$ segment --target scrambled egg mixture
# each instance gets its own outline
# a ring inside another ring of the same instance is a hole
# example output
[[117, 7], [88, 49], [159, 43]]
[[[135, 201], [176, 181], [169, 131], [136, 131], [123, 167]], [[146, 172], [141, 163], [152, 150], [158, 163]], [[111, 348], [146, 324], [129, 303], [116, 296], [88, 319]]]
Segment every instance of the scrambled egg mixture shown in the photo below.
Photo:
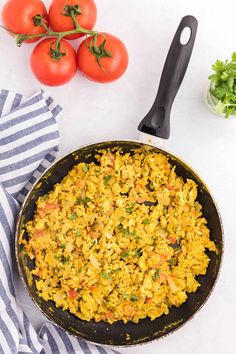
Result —
[[136, 322], [148, 316], [151, 320], [168, 313], [171, 306], [180, 306], [187, 298], [187, 293], [195, 292], [200, 285], [195, 277], [206, 273], [209, 259], [205, 252], [206, 248], [216, 252], [215, 244], [210, 240], [210, 232], [202, 215], [201, 206], [196, 200], [197, 194], [197, 186], [193, 180], [185, 181], [175, 173], [175, 168], [169, 162], [165, 155], [151, 151], [136, 150], [133, 155], [116, 151], [103, 151], [97, 157], [97, 163], [78, 163], [60, 183], [55, 185], [52, 191], [37, 201], [37, 209], [33, 220], [27, 223], [26, 228], [29, 235], [29, 241], [23, 241], [27, 255], [36, 262], [32, 273], [36, 279], [36, 285], [39, 295], [46, 300], [53, 300], [57, 306], [69, 311], [83, 320], [105, 321], [112, 323], [119, 320]]

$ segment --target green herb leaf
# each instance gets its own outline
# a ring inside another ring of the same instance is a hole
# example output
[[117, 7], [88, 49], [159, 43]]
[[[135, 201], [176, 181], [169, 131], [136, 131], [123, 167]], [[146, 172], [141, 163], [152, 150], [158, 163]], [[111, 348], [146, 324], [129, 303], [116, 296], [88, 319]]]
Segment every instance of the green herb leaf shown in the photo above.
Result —
[[71, 219], [72, 221], [77, 219], [78, 217], [76, 213], [72, 213], [70, 217], [70, 221]]
[[231, 58], [232, 62], [236, 62], [236, 52], [233, 52]]
[[175, 266], [177, 263], [177, 259], [175, 257], [171, 257], [168, 261], [168, 264], [171, 266]]
[[131, 295], [131, 300], [135, 302], [137, 302], [139, 298], [137, 298], [139, 297], [135, 295]]
[[70, 259], [69, 255], [68, 257], [62, 256], [61, 258], [61, 262], [64, 264], [68, 264], [70, 260]]
[[76, 236], [80, 236], [81, 235], [81, 231], [79, 229], [76, 233]]
[[78, 273], [81, 273], [82, 271], [82, 267], [78, 269]]
[[97, 240], [93, 240], [92, 243], [91, 247], [90, 248], [90, 249], [94, 247], [97, 243]]
[[156, 279], [160, 278], [160, 269], [156, 269], [155, 273], [153, 274], [152, 279], [153, 280], [155, 281]]
[[82, 203], [86, 204], [92, 201], [92, 199], [88, 197], [84, 198], [77, 198], [77, 204], [84, 204]]
[[136, 251], [135, 249], [135, 256], [139, 258], [140, 257], [142, 256], [142, 250], [141, 249], [137, 249]]
[[102, 278], [106, 279], [107, 280], [112, 280], [112, 278], [108, 273], [104, 272], [101, 273]]
[[143, 222], [144, 225], [147, 225], [151, 223], [152, 222], [148, 219], [144, 219]]
[[126, 212], [129, 213], [130, 213], [132, 212], [132, 208], [128, 207], [127, 209], [126, 207]]
[[60, 248], [65, 249], [66, 247], [66, 243], [61, 243], [60, 246]]
[[54, 258], [57, 260], [61, 260], [61, 257], [63, 256], [59, 255], [54, 255]]
[[66, 237], [69, 233], [70, 232], [76, 229], [72, 228], [68, 229], [70, 230], [66, 230], [68, 231], [65, 233]]
[[88, 172], [89, 171], [89, 167], [86, 163], [82, 168], [84, 172]]
[[105, 181], [104, 182], [106, 186], [110, 181], [112, 179], [112, 175], [108, 175], [105, 177]]
[[95, 221], [92, 226], [92, 231], [95, 232], [96, 232], [97, 228], [96, 228], [98, 224], [98, 221]]
[[208, 77], [211, 82], [210, 93], [218, 102], [215, 103], [213, 108], [217, 113], [224, 114], [227, 119], [231, 115], [236, 115], [236, 52], [233, 52], [230, 60], [223, 61], [217, 60], [212, 66], [213, 74]]
[[24, 250], [24, 245], [22, 244], [19, 245], [19, 250], [22, 251]]
[[135, 232], [130, 232], [128, 228], [124, 229], [123, 227], [123, 232], [125, 236], [136, 236]]
[[121, 259], [125, 259], [129, 256], [129, 252], [127, 251], [125, 251], [121, 253], [120, 257]]
[[114, 270], [112, 270], [112, 273], [114, 274], [118, 273], [121, 269], [122, 268], [118, 268]]

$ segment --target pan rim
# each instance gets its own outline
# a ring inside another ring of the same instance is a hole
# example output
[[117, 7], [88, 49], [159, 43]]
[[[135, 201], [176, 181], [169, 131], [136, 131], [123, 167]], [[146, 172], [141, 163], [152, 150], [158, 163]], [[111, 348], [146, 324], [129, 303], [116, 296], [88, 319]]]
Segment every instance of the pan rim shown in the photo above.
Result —
[[[24, 287], [33, 302], [44, 316], [54, 325], [64, 331], [68, 334], [76, 338], [92, 344], [112, 348], [127, 348], [150, 344], [166, 337], [172, 334], [181, 328], [191, 320], [193, 319], [206, 303], [214, 290], [221, 273], [224, 254], [224, 243], [225, 245], [224, 229], [221, 214], [217, 203], [207, 184], [205, 182], [195, 170], [187, 163], [183, 159], [169, 151], [160, 147], [146, 143], [133, 139], [123, 139], [121, 140], [105, 140], [93, 143], [85, 144], [76, 149], [73, 149], [69, 152], [55, 159], [36, 180], [32, 185], [20, 207], [17, 219], [15, 231], [15, 252], [18, 271]], [[79, 150], [90, 146], [111, 143], [124, 143], [137, 143], [141, 145], [157, 149], [169, 155], [181, 163], [184, 167], [186, 166], [201, 182], [214, 203], [218, 217], [220, 225], [222, 237], [222, 244], [221, 255], [219, 263], [219, 267], [213, 284], [205, 299], [195, 312], [186, 320], [168, 333], [164, 334], [159, 337], [148, 340], [141, 343], [121, 344], [104, 344], [95, 342], [81, 337], [66, 330], [60, 325], [50, 318], [48, 314], [45, 314], [32, 295], [24, 279], [20, 264], [19, 254], [18, 250], [19, 230], [21, 220], [23, 211], [28, 199], [35, 187], [49, 170], [60, 161], [72, 154], [79, 153]]]

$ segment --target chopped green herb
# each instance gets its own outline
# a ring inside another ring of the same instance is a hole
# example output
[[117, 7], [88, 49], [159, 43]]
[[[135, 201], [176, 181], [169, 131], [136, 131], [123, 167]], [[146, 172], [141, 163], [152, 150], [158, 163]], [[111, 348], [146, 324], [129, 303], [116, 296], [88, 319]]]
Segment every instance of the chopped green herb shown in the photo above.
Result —
[[135, 302], [138, 301], [138, 296], [134, 295], [131, 295], [131, 300]]
[[177, 259], [175, 257], [171, 257], [169, 261], [168, 259], [168, 264], [171, 266], [175, 266], [177, 263]]
[[66, 247], [66, 243], [61, 243], [60, 246], [60, 248], [65, 249]]
[[144, 219], [143, 222], [144, 225], [147, 225], [151, 223], [150, 219]]
[[66, 237], [69, 233], [70, 232], [74, 230], [74, 228], [69, 228], [71, 229], [67, 230], [67, 232], [65, 233]]
[[70, 259], [69, 255], [68, 257], [62, 256], [61, 258], [61, 262], [64, 264], [68, 264], [70, 260]]
[[127, 258], [129, 256], [129, 252], [127, 251], [125, 251], [121, 253], [120, 258], [123, 259]]
[[19, 245], [19, 250], [22, 251], [24, 250], [24, 245], [22, 244]]
[[83, 169], [84, 172], [88, 172], [89, 168], [89, 166], [88, 165], [84, 165], [82, 169]]
[[136, 204], [135, 202], [130, 204], [132, 205], [131, 206], [126, 208], [126, 212], [129, 213], [131, 213], [133, 208]]
[[96, 232], [94, 231], [96, 231], [96, 226], [98, 225], [98, 221], [95, 221], [92, 226], [92, 231]]
[[114, 274], [118, 273], [121, 269], [122, 268], [118, 268], [114, 270], [112, 270], [112, 273]]
[[77, 230], [76, 235], [76, 236], [80, 236], [81, 235], [81, 231], [79, 230]]
[[112, 177], [112, 175], [109, 175], [105, 177], [105, 182], [103, 183], [108, 184], [109, 183]]
[[124, 229], [123, 227], [122, 230], [125, 236], [136, 236], [136, 233], [134, 232], [130, 232], [128, 228]]
[[61, 260], [61, 257], [63, 256], [59, 255], [54, 255], [54, 258], [57, 260]]
[[155, 273], [153, 274], [152, 279], [153, 280], [155, 281], [156, 279], [160, 278], [160, 269], [156, 269]]
[[78, 273], [81, 273], [82, 271], [82, 267], [78, 269]]
[[130, 294], [124, 294], [121, 296], [125, 299], [129, 299], [135, 302], [138, 301], [138, 296]]
[[92, 199], [88, 197], [84, 198], [77, 198], [77, 202], [76, 200], [77, 204], [84, 204], [82, 203], [86, 204], [92, 201]]
[[124, 235], [128, 236], [129, 234], [129, 229], [127, 228], [128, 229], [123, 229], [123, 231]]
[[76, 213], [72, 213], [70, 217], [70, 220], [76, 220], [78, 216], [77, 215]]
[[101, 274], [102, 278], [103, 278], [107, 280], [112, 280], [111, 276], [107, 273], [106, 272], [102, 272]]
[[123, 216], [121, 216], [120, 219], [121, 222], [125, 220], [125, 217]]
[[135, 256], [137, 257], [141, 257], [142, 255], [142, 250], [141, 249], [137, 249], [136, 251], [135, 249]]
[[97, 240], [93, 240], [92, 243], [91, 247], [90, 248], [90, 249], [94, 247], [97, 243]]

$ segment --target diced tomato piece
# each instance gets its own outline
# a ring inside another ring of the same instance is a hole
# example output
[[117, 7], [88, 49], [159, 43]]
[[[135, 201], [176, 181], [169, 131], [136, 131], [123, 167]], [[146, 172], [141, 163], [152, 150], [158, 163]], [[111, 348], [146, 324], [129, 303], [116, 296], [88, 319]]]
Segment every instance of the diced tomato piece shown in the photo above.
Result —
[[146, 303], [150, 304], [150, 302], [151, 304], [153, 300], [151, 299], [153, 298], [148, 297], [146, 297]]
[[134, 307], [127, 305], [124, 307], [125, 312], [127, 316], [132, 316], [135, 314], [135, 310]]
[[45, 235], [45, 230], [41, 229], [36, 229], [33, 234], [32, 237], [34, 238], [41, 237]]
[[164, 254], [160, 254], [160, 264], [164, 263], [166, 260], [167, 256]]
[[177, 190], [176, 186], [166, 185], [166, 186], [169, 190], [173, 191]]
[[159, 277], [160, 282], [164, 282], [167, 278], [167, 275], [166, 274], [161, 272], [160, 275], [160, 279]]
[[145, 202], [146, 200], [146, 198], [140, 198], [142, 197], [136, 199], [137, 204], [138, 203], [140, 203], [140, 204]]
[[97, 286], [95, 285], [93, 285], [88, 288], [91, 290], [96, 290], [97, 288]]
[[37, 211], [40, 217], [43, 217], [48, 214], [51, 210], [59, 208], [59, 204], [58, 203], [54, 203], [46, 202], [44, 208], [38, 208], [38, 210]]
[[170, 242], [168, 243], [175, 244], [176, 242], [176, 237], [169, 235], [167, 238], [167, 240]]
[[68, 292], [68, 294], [71, 299], [75, 299], [78, 295], [77, 291], [76, 291], [72, 288], [70, 288]]
[[92, 239], [96, 238], [96, 236], [93, 230], [89, 230], [88, 233]]
[[107, 311], [105, 314], [105, 318], [108, 319], [113, 319], [114, 317], [113, 313], [111, 311]]

